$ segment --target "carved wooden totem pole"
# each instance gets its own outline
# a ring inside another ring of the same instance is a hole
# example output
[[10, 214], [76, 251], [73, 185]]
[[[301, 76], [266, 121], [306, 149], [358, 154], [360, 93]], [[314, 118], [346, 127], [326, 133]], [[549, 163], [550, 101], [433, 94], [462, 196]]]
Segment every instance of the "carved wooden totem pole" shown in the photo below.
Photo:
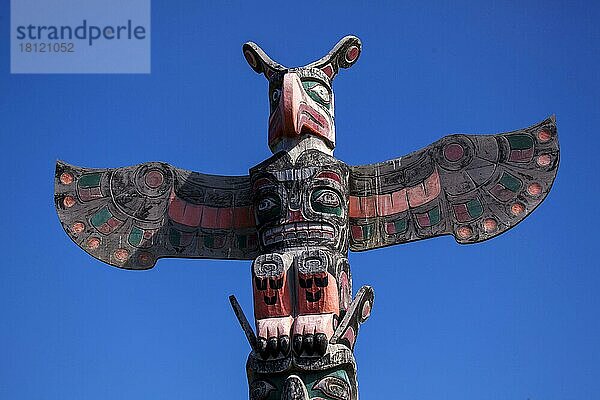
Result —
[[273, 156], [250, 170], [248, 176], [230, 177], [195, 173], [157, 162], [115, 169], [85, 169], [58, 162], [56, 169], [55, 202], [60, 220], [71, 239], [92, 256], [115, 267], [130, 269], [150, 269], [159, 258], [168, 257], [254, 260], [251, 267], [256, 335], [233, 296], [230, 300], [252, 348], [247, 364], [249, 395], [251, 400], [300, 399], [358, 399], [356, 368], [353, 351], [360, 325], [369, 317], [374, 299], [371, 287], [361, 287], [353, 301], [347, 250], [361, 251], [449, 234], [460, 243], [476, 243], [493, 237], [516, 225], [534, 210], [548, 194], [558, 169], [559, 151], [554, 116], [526, 129], [493, 135], [450, 135], [419, 151], [386, 162], [352, 167], [333, 157], [335, 142], [333, 80], [342, 68], [352, 67], [362, 52], [359, 38], [346, 36], [322, 59], [300, 68], [287, 68], [273, 61], [253, 42], [243, 45], [244, 56], [253, 69], [268, 78], [270, 110], [268, 140]]

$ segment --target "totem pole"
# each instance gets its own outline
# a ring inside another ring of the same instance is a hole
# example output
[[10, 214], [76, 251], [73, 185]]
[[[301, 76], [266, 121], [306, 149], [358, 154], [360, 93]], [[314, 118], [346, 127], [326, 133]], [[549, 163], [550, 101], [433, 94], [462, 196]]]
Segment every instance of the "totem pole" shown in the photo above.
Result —
[[140, 270], [152, 268], [160, 257], [254, 260], [251, 267], [256, 334], [233, 296], [229, 299], [252, 348], [246, 365], [251, 400], [300, 399], [358, 400], [354, 347], [360, 326], [370, 315], [374, 297], [372, 287], [361, 287], [353, 301], [347, 250], [361, 251], [444, 235], [453, 235], [459, 243], [476, 243], [493, 237], [515, 226], [535, 209], [549, 193], [558, 168], [559, 150], [554, 116], [526, 129], [493, 135], [450, 135], [419, 151], [386, 162], [352, 167], [333, 157], [335, 142], [333, 80], [342, 68], [352, 67], [362, 52], [359, 38], [346, 36], [322, 59], [300, 68], [287, 68], [271, 60], [254, 42], [243, 45], [244, 56], [253, 69], [268, 78], [270, 109], [268, 143], [274, 155], [251, 169], [248, 176], [231, 177], [201, 174], [154, 162], [116, 169], [86, 169], [58, 162], [56, 167], [55, 202], [62, 225], [73, 241], [92, 256], [115, 267]]

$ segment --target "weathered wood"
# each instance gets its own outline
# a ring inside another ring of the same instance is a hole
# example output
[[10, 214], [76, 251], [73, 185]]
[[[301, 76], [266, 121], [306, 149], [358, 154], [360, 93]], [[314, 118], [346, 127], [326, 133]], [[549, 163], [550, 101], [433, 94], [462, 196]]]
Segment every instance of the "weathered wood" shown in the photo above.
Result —
[[251, 67], [269, 79], [269, 146], [275, 154], [250, 170], [248, 177], [213, 176], [182, 170], [163, 163], [148, 163], [116, 169], [85, 169], [58, 162], [56, 170], [55, 202], [60, 220], [73, 241], [91, 255], [111, 265], [131, 269], [148, 269], [163, 257], [241, 259], [254, 260], [251, 269], [256, 335], [234, 296], [230, 296], [231, 304], [252, 349], [247, 361], [250, 400], [317, 399], [357, 400], [358, 390], [353, 352], [360, 326], [370, 315], [375, 297], [372, 287], [364, 286], [352, 301], [352, 282], [347, 250], [360, 251], [444, 235], [453, 235], [460, 244], [484, 241], [512, 228], [530, 214], [547, 197], [557, 172], [560, 154], [554, 116], [526, 129], [493, 135], [451, 135], [404, 157], [365, 166], [349, 166], [332, 156], [335, 145], [334, 103], [332, 81], [342, 68], [352, 67], [360, 55], [361, 45], [357, 37], [346, 36], [323, 58], [304, 67], [288, 68], [272, 60], [254, 42], [245, 44], [242, 51]]

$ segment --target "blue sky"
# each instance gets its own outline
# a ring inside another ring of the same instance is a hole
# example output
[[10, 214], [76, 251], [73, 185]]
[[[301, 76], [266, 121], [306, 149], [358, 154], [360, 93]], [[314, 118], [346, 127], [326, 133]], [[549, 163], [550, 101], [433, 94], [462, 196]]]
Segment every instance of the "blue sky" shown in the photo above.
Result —
[[376, 296], [373, 315], [361, 331], [356, 351], [362, 399], [496, 399], [535, 400], [594, 399], [600, 391], [600, 273], [597, 260], [598, 134], [600, 123], [600, 3], [579, 1], [443, 2], [321, 3], [255, 5], [245, 2], [154, 1], [152, 7], [152, 73], [148, 75], [9, 75], [9, 2], [0, 4], [0, 161], [4, 174], [1, 204], [4, 214], [0, 238], [4, 246], [0, 272], [0, 340], [3, 349], [0, 364], [0, 399], [241, 399], [247, 396], [244, 365], [249, 348], [229, 306], [227, 296], [234, 292], [248, 315], [252, 315], [249, 262], [163, 259], [149, 272], [123, 271], [103, 265], [72, 244], [60, 226], [53, 207], [53, 175], [56, 158], [86, 167], [116, 167], [154, 160], [205, 173], [241, 174], [270, 155], [267, 145], [267, 82], [246, 64], [240, 47], [252, 39], [285, 66], [303, 65], [324, 55], [344, 34], [355, 34], [364, 42], [359, 63], [335, 78], [337, 157], [350, 164], [372, 163], [404, 155], [451, 133], [492, 133], [522, 128], [556, 113], [562, 152], [558, 177], [548, 198], [523, 224], [491, 241], [463, 247], [446, 237], [350, 255], [355, 291], [363, 284], [374, 285]]

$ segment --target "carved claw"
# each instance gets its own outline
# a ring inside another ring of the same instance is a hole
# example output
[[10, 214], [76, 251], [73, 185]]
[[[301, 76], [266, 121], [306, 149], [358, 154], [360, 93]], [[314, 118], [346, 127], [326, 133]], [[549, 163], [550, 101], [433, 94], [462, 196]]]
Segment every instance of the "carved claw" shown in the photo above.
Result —
[[303, 342], [303, 338], [302, 335], [298, 334], [295, 334], [293, 338], [293, 349], [296, 354], [299, 355], [302, 353]]
[[293, 320], [292, 316], [280, 317], [260, 319], [256, 320], [257, 332], [257, 351], [264, 360], [270, 357], [276, 358], [287, 355], [290, 349], [290, 333]]
[[257, 349], [263, 359], [268, 357], [267, 346], [267, 340], [261, 337], [258, 337], [257, 340]]
[[303, 349], [306, 353], [308, 356], [312, 356], [313, 352], [314, 352], [313, 348], [314, 340], [314, 335], [312, 334], [305, 334], [303, 340]]
[[323, 333], [317, 333], [315, 336], [314, 348], [317, 353], [322, 356], [326, 353], [328, 345], [328, 340], [327, 336]]
[[284, 335], [279, 338], [279, 346], [282, 354], [285, 355], [289, 354], [290, 348], [290, 338], [288, 335]]
[[314, 355], [323, 356], [327, 351], [329, 340], [333, 334], [333, 319], [334, 315], [331, 312], [326, 314], [321, 314], [303, 315], [296, 317], [293, 330], [294, 334], [293, 341], [293, 350], [298, 356], [305, 355], [309, 357]]

